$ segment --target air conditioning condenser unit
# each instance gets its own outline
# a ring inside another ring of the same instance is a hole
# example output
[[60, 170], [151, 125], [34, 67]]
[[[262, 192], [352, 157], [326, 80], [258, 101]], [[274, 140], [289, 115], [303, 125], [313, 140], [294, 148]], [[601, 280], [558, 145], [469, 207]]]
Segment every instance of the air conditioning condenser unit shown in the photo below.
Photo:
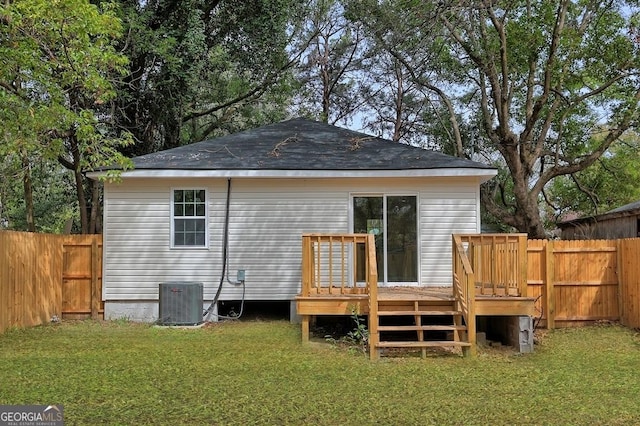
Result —
[[203, 323], [203, 284], [198, 282], [175, 281], [177, 282], [164, 282], [159, 284], [159, 318], [158, 323], [162, 325], [197, 325]]

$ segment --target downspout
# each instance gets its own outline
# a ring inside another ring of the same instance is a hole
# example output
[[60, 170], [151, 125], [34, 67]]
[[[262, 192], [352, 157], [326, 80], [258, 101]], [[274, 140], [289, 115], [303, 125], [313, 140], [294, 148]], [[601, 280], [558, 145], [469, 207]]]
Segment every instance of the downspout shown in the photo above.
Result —
[[237, 317], [227, 317], [216, 314], [217, 318], [233, 319], [237, 319], [242, 315], [244, 304], [245, 291], [246, 289], [244, 280], [240, 281], [230, 281], [228, 277], [227, 272], [229, 257], [228, 253], [229, 241], [230, 202], [231, 192], [231, 178], [228, 178], [227, 183], [227, 191], [226, 198], [225, 215], [223, 231], [222, 270], [220, 278], [219, 285], [213, 300], [209, 307], [203, 312], [203, 317], [206, 322], [211, 315], [220, 297], [225, 279], [226, 279], [229, 284], [237, 285], [242, 284], [243, 288], [242, 303], [240, 312]]
[[229, 228], [230, 206], [231, 184], [231, 178], [228, 178], [227, 183], [227, 189], [225, 215], [223, 233], [222, 267], [222, 272], [220, 278], [219, 285], [213, 300], [209, 307], [205, 311], [202, 316], [206, 320], [210, 316], [220, 297], [226, 275], [226, 271], [228, 256], [228, 240]]

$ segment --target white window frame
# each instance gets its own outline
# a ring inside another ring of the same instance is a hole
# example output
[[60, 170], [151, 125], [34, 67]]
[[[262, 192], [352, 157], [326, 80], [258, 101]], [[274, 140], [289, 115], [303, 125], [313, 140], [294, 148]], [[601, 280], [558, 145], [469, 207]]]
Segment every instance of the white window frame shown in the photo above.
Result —
[[[187, 250], [201, 250], [209, 248], [209, 197], [207, 188], [197, 187], [175, 187], [170, 190], [170, 249]], [[175, 225], [176, 219], [204, 219], [204, 245], [175, 245]], [[193, 216], [175, 216], [175, 191], [204, 191], [204, 216], [195, 215]]]

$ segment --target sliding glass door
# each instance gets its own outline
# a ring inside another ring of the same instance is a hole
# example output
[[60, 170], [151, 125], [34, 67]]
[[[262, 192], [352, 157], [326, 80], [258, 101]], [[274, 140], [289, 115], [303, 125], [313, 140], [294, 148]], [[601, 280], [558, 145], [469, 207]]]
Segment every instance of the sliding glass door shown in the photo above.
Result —
[[[417, 196], [381, 195], [383, 196], [353, 196], [353, 224], [355, 233], [367, 233], [375, 235], [377, 262], [379, 279], [380, 283], [386, 283], [392, 285], [396, 283], [417, 283], [418, 279], [417, 244]], [[357, 280], [364, 280], [364, 265], [358, 265]], [[358, 253], [358, 259], [364, 259], [364, 253]]]

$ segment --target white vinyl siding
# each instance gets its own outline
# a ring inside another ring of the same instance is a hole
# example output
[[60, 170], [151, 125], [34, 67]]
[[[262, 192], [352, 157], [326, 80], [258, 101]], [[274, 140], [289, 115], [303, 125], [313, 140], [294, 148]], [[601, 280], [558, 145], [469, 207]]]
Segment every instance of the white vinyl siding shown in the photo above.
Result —
[[451, 285], [452, 281], [451, 274], [452, 261], [451, 257], [452, 249], [452, 233], [480, 233], [479, 184], [471, 185], [463, 180], [450, 182], [443, 182], [437, 186], [431, 186], [422, 190], [418, 212], [419, 232], [421, 236], [420, 249], [421, 271], [421, 282], [427, 286]]
[[[345, 233], [351, 230], [350, 206], [352, 194], [375, 193], [395, 193], [416, 194], [418, 198], [419, 285], [451, 285], [451, 232], [479, 233], [479, 198], [477, 177], [466, 178], [312, 179], [233, 179], [230, 207], [228, 275], [233, 280], [238, 269], [246, 269], [246, 300], [290, 300], [299, 292], [301, 270], [301, 234], [306, 233]], [[196, 281], [204, 283], [205, 299], [212, 299], [220, 280], [227, 180], [211, 178], [185, 179], [163, 178], [123, 179], [121, 184], [105, 183], [104, 270], [103, 296], [105, 300], [158, 300], [158, 283], [168, 281]], [[171, 250], [171, 203], [168, 196], [173, 188], [201, 188], [207, 191], [207, 248], [198, 250]], [[220, 300], [236, 300], [241, 298], [241, 288], [226, 283]]]

